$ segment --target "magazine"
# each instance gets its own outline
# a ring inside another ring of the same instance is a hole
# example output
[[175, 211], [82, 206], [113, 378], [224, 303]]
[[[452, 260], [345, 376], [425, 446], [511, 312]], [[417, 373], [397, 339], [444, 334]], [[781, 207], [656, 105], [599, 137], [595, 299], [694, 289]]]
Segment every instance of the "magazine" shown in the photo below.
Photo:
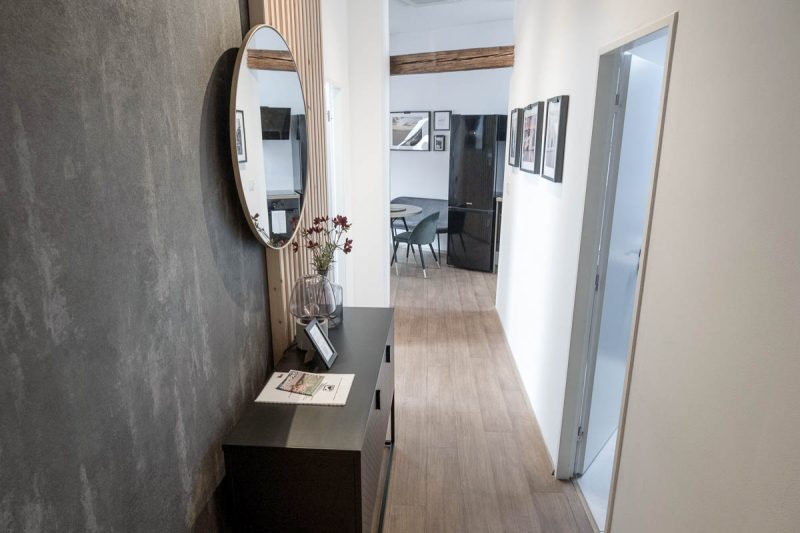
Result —
[[319, 374], [314, 374], [291, 370], [288, 375], [277, 388], [283, 391], [301, 394], [312, 397], [322, 384], [324, 376]]
[[321, 385], [313, 396], [292, 393], [278, 388], [286, 379], [288, 372], [274, 372], [267, 384], [255, 400], [257, 402], [280, 404], [295, 404], [311, 406], [346, 406], [347, 399], [355, 377], [355, 374], [308, 374], [312, 376], [318, 376], [322, 378]]

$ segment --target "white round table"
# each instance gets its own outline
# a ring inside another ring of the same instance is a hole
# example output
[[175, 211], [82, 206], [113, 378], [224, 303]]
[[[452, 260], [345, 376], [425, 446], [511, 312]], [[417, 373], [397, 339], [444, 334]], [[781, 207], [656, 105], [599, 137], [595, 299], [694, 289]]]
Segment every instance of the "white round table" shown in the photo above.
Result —
[[404, 218], [407, 216], [418, 214], [422, 211], [422, 208], [417, 206], [406, 204], [390, 204], [390, 219], [393, 220], [400, 218]]

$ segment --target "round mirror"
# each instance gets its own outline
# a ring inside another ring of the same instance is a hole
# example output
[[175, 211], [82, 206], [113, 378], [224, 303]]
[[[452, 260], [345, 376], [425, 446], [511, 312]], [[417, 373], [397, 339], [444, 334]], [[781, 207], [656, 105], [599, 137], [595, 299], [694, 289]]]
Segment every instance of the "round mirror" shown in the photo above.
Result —
[[282, 36], [272, 26], [258, 25], [248, 33], [238, 54], [231, 95], [231, 150], [239, 194], [247, 221], [256, 236], [264, 245], [277, 249], [287, 245], [294, 235], [303, 207], [306, 186], [307, 156], [306, 112], [303, 91], [293, 56]]

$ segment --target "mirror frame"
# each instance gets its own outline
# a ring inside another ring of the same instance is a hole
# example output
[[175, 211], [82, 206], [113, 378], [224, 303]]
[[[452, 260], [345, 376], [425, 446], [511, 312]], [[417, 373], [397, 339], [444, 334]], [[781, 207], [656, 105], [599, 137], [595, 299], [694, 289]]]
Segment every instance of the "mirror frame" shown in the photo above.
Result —
[[[244, 60], [248, 45], [256, 32], [262, 29], [271, 29], [283, 40], [295, 66], [302, 95], [307, 126], [309, 122], [309, 108], [303, 81], [300, 75], [300, 69], [293, 50], [282, 33], [276, 27], [266, 24], [259, 24], [252, 27], [245, 36], [239, 49], [237, 56], [233, 74], [229, 107], [229, 145], [236, 184], [241, 205], [249, 227], [256, 238], [260, 243], [269, 249], [276, 250], [283, 250], [294, 240], [300, 227], [300, 222], [294, 229], [291, 236], [283, 246], [277, 246], [271, 242], [266, 240], [256, 227], [249, 212], [242, 182], [238, 159], [236, 155], [235, 133], [236, 111], [236, 100], [240, 70]], [[302, 221], [306, 206], [311, 181], [309, 177], [309, 164], [310, 142], [309, 147], [306, 151], [306, 174], [304, 178], [303, 201], [300, 207], [299, 219]], [[306, 130], [307, 140], [311, 138], [308, 125]]]

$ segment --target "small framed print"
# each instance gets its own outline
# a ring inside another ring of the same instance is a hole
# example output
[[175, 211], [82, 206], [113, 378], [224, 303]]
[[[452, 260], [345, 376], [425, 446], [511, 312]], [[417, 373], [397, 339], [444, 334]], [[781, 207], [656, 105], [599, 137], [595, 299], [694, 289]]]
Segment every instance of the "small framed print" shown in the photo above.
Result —
[[318, 321], [314, 319], [309, 322], [304, 329], [305, 333], [319, 355], [328, 369], [331, 368], [338, 354], [326, 334], [322, 329]]
[[446, 143], [446, 137], [443, 135], [434, 135], [434, 139], [433, 150], [436, 151], [445, 151]]
[[540, 165], [541, 161], [540, 150], [542, 134], [543, 108], [543, 102], [536, 102], [528, 106], [522, 110], [521, 127], [521, 146], [519, 152], [520, 161], [519, 166], [521, 170], [531, 173], [536, 174], [540, 173]]
[[434, 131], [449, 131], [451, 128], [451, 111], [433, 111], [434, 119]]
[[569, 98], [566, 94], [548, 99], [547, 104], [542, 163], [542, 177], [557, 183], [562, 182], [562, 177], [568, 105]]
[[519, 108], [514, 108], [510, 114], [509, 120], [508, 165], [515, 167], [519, 167], [520, 163], [520, 152], [522, 136], [522, 122], [521, 117], [523, 110]]
[[391, 112], [391, 150], [406, 151], [426, 151], [430, 150], [429, 146], [430, 132], [430, 112], [426, 111], [417, 112], [411, 111], [405, 112]]
[[241, 163], [247, 162], [246, 142], [244, 118], [244, 114], [242, 110], [235, 110], [235, 144], [237, 155], [237, 161]]

